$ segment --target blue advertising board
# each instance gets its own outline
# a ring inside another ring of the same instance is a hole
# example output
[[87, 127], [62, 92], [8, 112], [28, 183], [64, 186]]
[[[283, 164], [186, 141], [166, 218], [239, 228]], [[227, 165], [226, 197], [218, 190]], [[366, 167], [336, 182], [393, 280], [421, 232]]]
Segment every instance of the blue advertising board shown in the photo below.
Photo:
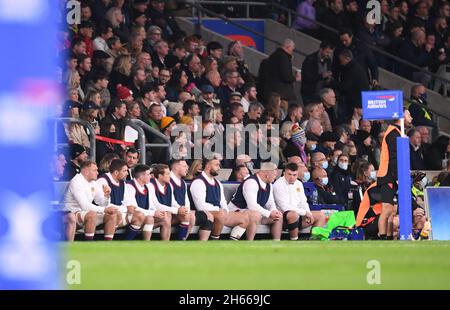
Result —
[[396, 90], [389, 90], [387, 91], [371, 91], [361, 92], [362, 96], [363, 116], [364, 120], [387, 120], [398, 119], [403, 118], [403, 92]]
[[[240, 41], [243, 45], [254, 48], [261, 52], [264, 52], [264, 38], [256, 35], [252, 33], [240, 28], [232, 24], [226, 23], [219, 19], [202, 19], [202, 25], [207, 28], [224, 36], [232, 40]], [[265, 24], [264, 20], [256, 19], [232, 19], [232, 21], [240, 25], [250, 28], [259, 33], [264, 34], [265, 28]]]
[[450, 212], [449, 203], [450, 191], [450, 187], [427, 187], [425, 191], [425, 201], [428, 211], [428, 216], [431, 217], [432, 239], [435, 240], [450, 240]]

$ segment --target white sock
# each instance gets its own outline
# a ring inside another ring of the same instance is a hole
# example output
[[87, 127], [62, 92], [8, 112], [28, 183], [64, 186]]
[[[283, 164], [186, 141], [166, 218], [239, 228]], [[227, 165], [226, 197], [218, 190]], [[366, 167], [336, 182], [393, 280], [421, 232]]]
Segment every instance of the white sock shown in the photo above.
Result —
[[145, 224], [143, 227], [143, 231], [146, 232], [152, 232], [153, 230], [154, 224]]
[[273, 241], [280, 241], [280, 239], [273, 239]]
[[140, 226], [132, 225], [130, 225], [132, 229], [133, 229], [137, 231], [141, 230], [140, 229]]
[[237, 239], [235, 240], [239, 240], [244, 233], [245, 233], [246, 229], [241, 227], [238, 225], [233, 228], [230, 234], [230, 238]]
[[298, 237], [291, 237], [290, 240], [294, 241], [298, 240]]

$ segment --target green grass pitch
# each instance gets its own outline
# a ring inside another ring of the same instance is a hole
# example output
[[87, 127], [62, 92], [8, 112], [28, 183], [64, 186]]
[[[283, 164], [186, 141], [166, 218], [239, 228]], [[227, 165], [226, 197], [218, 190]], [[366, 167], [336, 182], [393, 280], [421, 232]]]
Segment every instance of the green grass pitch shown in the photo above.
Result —
[[[173, 242], [115, 241], [111, 242], [78, 242], [62, 245], [66, 251], [65, 260], [79, 260], [81, 268], [81, 284], [69, 285], [69, 289], [159, 289], [163, 290], [176, 289], [249, 289], [254, 290], [275, 289], [450, 289], [450, 242], [429, 241], [415, 242], [407, 241], [323, 242], [317, 241], [277, 242], [265, 241], [245, 242], [222, 241], [202, 243], [197, 241]], [[379, 262], [381, 284], [368, 285], [367, 274], [374, 271], [373, 267], [368, 268], [368, 263], [371, 259]]]

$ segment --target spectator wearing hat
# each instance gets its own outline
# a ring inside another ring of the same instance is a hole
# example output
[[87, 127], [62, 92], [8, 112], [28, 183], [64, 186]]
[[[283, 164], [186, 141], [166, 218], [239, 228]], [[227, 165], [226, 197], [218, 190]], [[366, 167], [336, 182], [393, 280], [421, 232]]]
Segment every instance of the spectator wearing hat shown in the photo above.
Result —
[[204, 119], [208, 113], [215, 107], [217, 101], [215, 101], [215, 96], [214, 89], [211, 85], [207, 84], [206, 84], [201, 87], [201, 89], [202, 93], [198, 99], [198, 102], [201, 110], [201, 114]]
[[[288, 158], [296, 156], [300, 157], [303, 162], [307, 162], [307, 157], [305, 151], [306, 140], [307, 141], [305, 132], [297, 123], [293, 123], [287, 120], [283, 125], [281, 131], [282, 135], [287, 141], [286, 145], [283, 150], [283, 154], [285, 158]], [[283, 132], [287, 132], [284, 135]]]
[[64, 169], [64, 173], [62, 177], [62, 180], [66, 181], [70, 181], [74, 176], [80, 172], [80, 166], [82, 162], [87, 160], [88, 159], [88, 155], [85, 148], [82, 145], [78, 144], [74, 144], [70, 145], [70, 151], [71, 159]]
[[111, 57], [109, 54], [103, 51], [99, 50], [95, 50], [93, 53], [92, 64], [91, 74], [93, 76], [99, 72], [106, 72], [106, 75], [108, 71], [109, 62], [108, 62]]
[[363, 130], [357, 130], [355, 135], [353, 136], [353, 140], [355, 144], [357, 150], [358, 156], [368, 161], [374, 165], [376, 169], [378, 166], [375, 159], [374, 153], [372, 147], [372, 139], [370, 135], [370, 134]]
[[117, 98], [121, 101], [126, 103], [130, 102], [134, 100], [133, 93], [128, 87], [121, 85], [123, 84], [118, 84], [117, 87]]
[[334, 150], [336, 142], [338, 141], [338, 137], [337, 136], [334, 132], [329, 131], [327, 132], [323, 132], [321, 136], [319, 138], [319, 143], [316, 149], [316, 151], [317, 151], [321, 152], [327, 156]]
[[90, 149], [90, 145], [89, 134], [94, 134], [95, 135], [100, 133], [100, 129], [98, 125], [97, 120], [99, 112], [99, 107], [93, 101], [88, 101], [81, 106], [80, 119], [87, 122], [93, 126], [94, 131], [95, 132], [91, 133], [89, 129], [78, 123], [71, 123], [69, 127], [69, 140], [74, 143], [82, 145], [86, 150], [88, 153]]

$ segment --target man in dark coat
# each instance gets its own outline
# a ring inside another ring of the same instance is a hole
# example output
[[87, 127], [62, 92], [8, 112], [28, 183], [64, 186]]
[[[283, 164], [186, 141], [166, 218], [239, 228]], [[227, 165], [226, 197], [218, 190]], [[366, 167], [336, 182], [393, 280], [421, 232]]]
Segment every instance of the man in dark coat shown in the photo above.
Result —
[[302, 65], [302, 73], [303, 73], [301, 85], [301, 92], [304, 104], [311, 102], [321, 89], [326, 87], [330, 87], [332, 82], [332, 57], [334, 46], [330, 41], [322, 41], [320, 45], [320, 49], [316, 52], [307, 56]]
[[340, 73], [338, 77], [338, 89], [340, 93], [340, 104], [338, 110], [338, 117], [341, 119], [346, 119], [351, 117], [355, 106], [361, 106], [361, 91], [369, 90], [369, 82], [367, 76], [359, 64], [353, 59], [353, 55], [351, 51], [347, 49], [340, 51], [339, 60], [341, 66]]
[[267, 63], [266, 74], [266, 85], [264, 93], [269, 94], [273, 92], [280, 94], [282, 100], [287, 101], [294, 101], [297, 99], [294, 92], [293, 83], [301, 80], [300, 74], [293, 75], [292, 60], [295, 44], [292, 40], [286, 39], [281, 47], [269, 56]]

